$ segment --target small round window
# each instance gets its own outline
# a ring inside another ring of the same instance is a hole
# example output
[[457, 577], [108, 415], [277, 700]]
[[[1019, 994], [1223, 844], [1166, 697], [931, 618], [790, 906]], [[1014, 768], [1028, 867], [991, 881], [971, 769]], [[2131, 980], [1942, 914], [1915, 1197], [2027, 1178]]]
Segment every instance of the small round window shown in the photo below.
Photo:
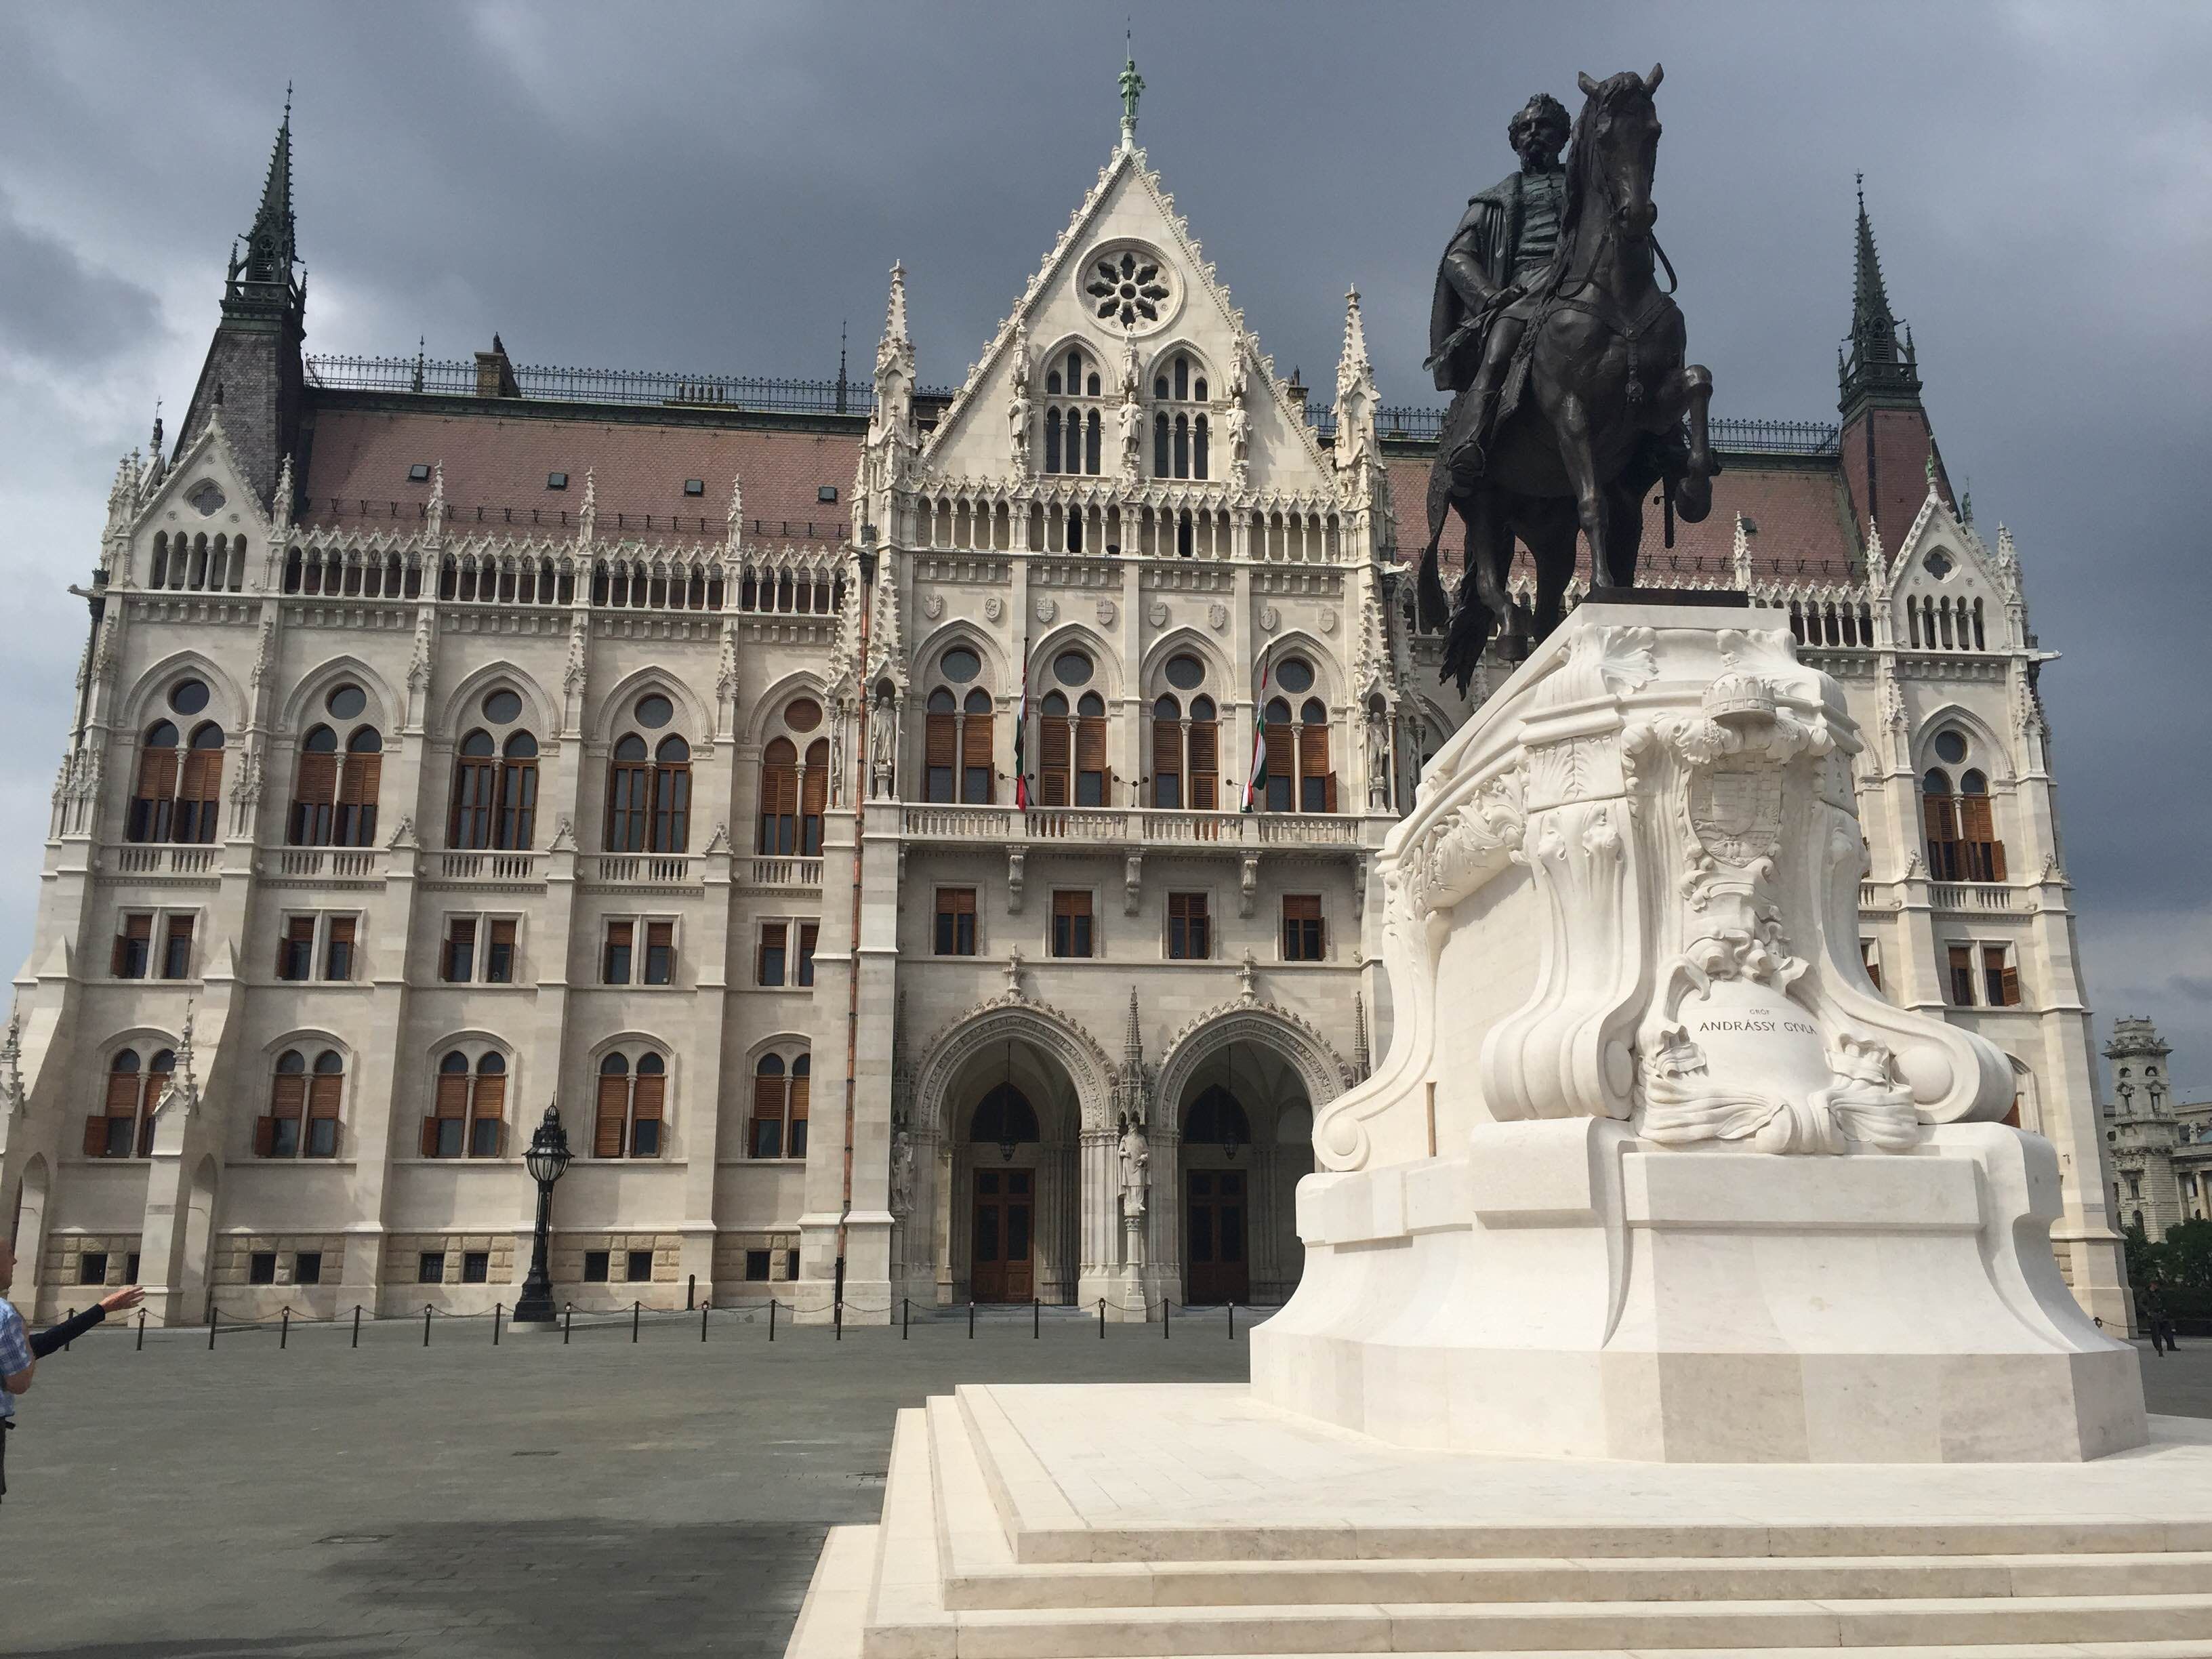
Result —
[[168, 705], [178, 713], [186, 714], [197, 714], [206, 708], [210, 700], [209, 689], [204, 681], [195, 678], [187, 678], [176, 682], [168, 694]]
[[1934, 746], [1938, 757], [1948, 763], [1957, 764], [1966, 757], [1967, 745], [1962, 735], [1955, 731], [1948, 730], [1937, 734]]
[[1944, 580], [1954, 568], [1953, 560], [1941, 549], [1930, 550], [1923, 561], [1923, 567], [1930, 576], [1939, 581]]
[[203, 516], [210, 516], [224, 506], [227, 499], [221, 489], [211, 479], [201, 481], [185, 498]]
[[496, 723], [512, 722], [520, 717], [523, 707], [520, 695], [511, 690], [503, 688], [491, 691], [484, 699], [481, 706], [486, 718]]
[[946, 651], [939, 659], [939, 672], [944, 678], [954, 684], [964, 684], [976, 678], [981, 671], [981, 661], [976, 653], [965, 647], [956, 647]]
[[1092, 661], [1086, 654], [1078, 651], [1066, 651], [1058, 655], [1054, 663], [1054, 675], [1060, 684], [1073, 687], [1081, 686], [1089, 683], [1094, 672]]
[[1182, 654], [1170, 659], [1165, 667], [1165, 676], [1170, 684], [1177, 690], [1194, 690], [1202, 684], [1204, 678], [1204, 666], [1195, 656]]
[[1310, 664], [1304, 658], [1291, 657], [1284, 659], [1277, 666], [1275, 678], [1281, 689], [1294, 693], [1302, 693], [1310, 689], [1314, 683], [1314, 672]]
[[673, 717], [672, 702], [664, 694], [650, 693], [641, 698], [635, 707], [635, 717], [640, 725], [649, 729], [658, 729], [666, 726]]
[[366, 694], [359, 686], [349, 684], [336, 687], [326, 698], [325, 706], [328, 712], [337, 718], [349, 719], [359, 715], [366, 707]]
[[793, 700], [785, 709], [783, 717], [786, 726], [794, 732], [803, 732], [813, 731], [820, 723], [823, 714], [820, 705], [811, 698], [801, 697]]

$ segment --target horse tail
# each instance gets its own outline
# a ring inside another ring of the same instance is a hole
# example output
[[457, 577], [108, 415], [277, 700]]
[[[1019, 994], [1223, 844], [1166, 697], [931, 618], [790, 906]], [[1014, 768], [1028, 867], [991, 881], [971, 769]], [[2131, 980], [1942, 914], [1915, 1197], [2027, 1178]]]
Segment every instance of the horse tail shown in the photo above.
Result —
[[1450, 618], [1450, 602], [1440, 579], [1439, 550], [1442, 531], [1449, 509], [1450, 479], [1448, 467], [1441, 455], [1432, 465], [1427, 493], [1428, 537], [1419, 564], [1417, 589], [1419, 623], [1425, 631], [1442, 629]]
[[1470, 591], [1466, 592], [1446, 639], [1440, 678], [1455, 682], [1462, 698], [1466, 696], [1476, 666], [1488, 641], [1493, 619], [1491, 611]]

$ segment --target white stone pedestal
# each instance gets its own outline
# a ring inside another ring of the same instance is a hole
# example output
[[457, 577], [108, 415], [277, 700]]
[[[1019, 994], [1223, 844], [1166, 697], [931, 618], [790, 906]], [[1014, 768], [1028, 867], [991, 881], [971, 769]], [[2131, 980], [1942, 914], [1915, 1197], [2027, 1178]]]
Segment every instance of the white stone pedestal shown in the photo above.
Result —
[[1299, 1193], [1307, 1267], [1297, 1297], [1254, 1336], [1254, 1389], [1265, 1401], [1410, 1446], [1678, 1462], [2071, 1462], [2142, 1444], [2146, 1432], [2136, 1356], [2099, 1332], [2063, 1287], [2047, 1238], [2061, 1208], [2051, 1145], [1999, 1123], [2012, 1099], [2008, 1065], [1987, 1042], [1880, 997], [1858, 962], [1856, 894], [1864, 865], [1850, 771], [1861, 744], [1835, 683], [1799, 662], [1780, 614], [1696, 605], [1584, 605], [1437, 757], [1384, 853], [1386, 956], [1396, 1022], [1382, 1066], [1317, 1115], [1318, 1174]]

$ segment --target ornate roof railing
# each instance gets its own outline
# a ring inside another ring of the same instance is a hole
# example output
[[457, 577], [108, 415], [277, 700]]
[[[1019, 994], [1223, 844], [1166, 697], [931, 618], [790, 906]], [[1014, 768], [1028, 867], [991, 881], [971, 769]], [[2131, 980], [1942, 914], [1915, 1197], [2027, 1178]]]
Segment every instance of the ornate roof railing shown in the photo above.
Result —
[[[1837, 453], [1840, 429], [1833, 423], [1714, 417], [1710, 423], [1713, 447], [1729, 453], [1825, 456]], [[1376, 410], [1376, 432], [1383, 438], [1431, 441], [1440, 438], [1445, 409], [1420, 406], [1384, 406]], [[1306, 413], [1310, 423], [1321, 435], [1334, 436], [1337, 416], [1333, 404], [1309, 403]]]
[[[527, 365], [512, 368], [517, 396], [524, 399], [690, 408], [714, 408], [789, 413], [869, 415], [873, 408], [873, 386], [866, 380], [815, 380]], [[305, 360], [308, 382], [322, 388], [446, 396], [497, 395], [480, 384], [478, 365], [474, 361], [348, 356], [313, 356]], [[921, 387], [916, 395], [923, 398], [951, 397], [950, 389]]]

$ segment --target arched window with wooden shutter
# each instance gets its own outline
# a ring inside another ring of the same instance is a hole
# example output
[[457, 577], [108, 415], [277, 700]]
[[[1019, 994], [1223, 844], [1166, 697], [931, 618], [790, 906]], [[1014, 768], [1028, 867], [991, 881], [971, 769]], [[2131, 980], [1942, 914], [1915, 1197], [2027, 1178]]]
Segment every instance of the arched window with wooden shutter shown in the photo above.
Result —
[[1267, 810], [1274, 812], [1287, 812], [1295, 810], [1296, 749], [1290, 707], [1285, 699], [1273, 698], [1266, 704], [1264, 723]]
[[817, 738], [809, 745], [805, 754], [800, 805], [800, 852], [806, 857], [820, 856], [830, 775], [830, 749], [826, 739]]
[[506, 1062], [503, 1054], [490, 1051], [479, 1058], [471, 1103], [470, 1151], [471, 1157], [496, 1157], [501, 1153], [504, 1137], [504, 1115], [506, 1085]]
[[980, 687], [969, 690], [963, 701], [961, 736], [961, 800], [967, 804], [991, 804], [994, 797], [994, 711], [992, 696]]
[[82, 1151], [89, 1158], [131, 1158], [139, 1139], [138, 1121], [147, 1080], [142, 1070], [141, 1057], [135, 1049], [123, 1048], [112, 1056], [106, 1078], [101, 1110], [87, 1118]]
[[657, 854], [680, 854], [687, 852], [691, 775], [690, 754], [687, 740], [673, 733], [661, 740], [655, 749], [649, 850]]
[[149, 727], [143, 739], [135, 791], [126, 830], [127, 838], [133, 842], [159, 842], [169, 840], [174, 819], [174, 805], [179, 770], [179, 735], [174, 724], [161, 720]]
[[1048, 807], [1069, 805], [1073, 789], [1073, 738], [1067, 701], [1058, 690], [1048, 692], [1041, 702], [1039, 759], [1040, 805]]
[[538, 745], [532, 733], [520, 731], [510, 733], [502, 745], [498, 808], [495, 827], [494, 848], [502, 851], [529, 850], [534, 843], [534, 818], [538, 782]]
[[496, 746], [489, 732], [477, 729], [464, 736], [457, 755], [448, 837], [448, 846], [459, 850], [482, 850], [490, 847], [493, 811], [497, 784]]
[[1938, 881], [1954, 882], [1962, 879], [1957, 805], [1949, 775], [1940, 769], [1929, 769], [1923, 778], [1923, 802], [1930, 878]]
[[630, 1079], [629, 1060], [621, 1053], [611, 1053], [600, 1063], [593, 1150], [595, 1158], [620, 1158], [624, 1151]]
[[314, 1060], [308, 1091], [307, 1137], [301, 1155], [313, 1158], [335, 1158], [338, 1152], [339, 1121], [343, 1079], [343, 1058], [337, 1050], [324, 1049]]
[[210, 720], [194, 729], [180, 766], [173, 840], [181, 844], [210, 843], [216, 840], [225, 736], [222, 727]]
[[1184, 737], [1181, 708], [1174, 696], [1164, 695], [1157, 698], [1152, 712], [1152, 796], [1153, 807], [1164, 810], [1180, 810], [1185, 804], [1182, 788]]
[[1102, 806], [1107, 805], [1109, 791], [1103, 699], [1096, 692], [1085, 692], [1079, 700], [1075, 736], [1075, 805], [1081, 806]]
[[951, 690], [939, 686], [929, 692], [925, 707], [925, 799], [931, 803], [949, 804], [956, 800], [956, 775], [959, 757], [957, 703]]
[[325, 846], [330, 844], [333, 830], [339, 778], [338, 745], [336, 734], [329, 726], [317, 725], [306, 733], [301, 741], [288, 829], [288, 841], [294, 846]]
[[793, 1059], [788, 1127], [786, 1137], [786, 1156], [793, 1158], [804, 1158], [807, 1149], [807, 1129], [811, 1083], [811, 1057], [802, 1053]]
[[347, 848], [368, 848], [374, 844], [380, 776], [382, 743], [380, 734], [372, 726], [357, 728], [349, 738], [340, 775], [337, 809], [331, 839], [334, 845]]
[[1189, 805], [1194, 811], [1216, 811], [1218, 806], [1218, 727], [1215, 704], [1210, 697], [1201, 695], [1192, 699], [1188, 737]]
[[617, 740], [610, 763], [605, 850], [618, 854], [645, 850], [653, 774], [644, 738], [635, 733], [627, 733]]
[[435, 1083], [432, 1111], [423, 1120], [420, 1152], [424, 1158], [459, 1158], [465, 1152], [471, 1078], [470, 1063], [465, 1053], [453, 1049], [441, 1058]]
[[629, 1153], [634, 1158], [659, 1158], [661, 1154], [665, 1094], [665, 1059], [659, 1054], [649, 1050], [638, 1056], [635, 1074]]
[[261, 1158], [296, 1158], [301, 1146], [308, 1093], [306, 1057], [297, 1049], [289, 1049], [278, 1056], [275, 1066], [269, 1111], [256, 1125], [254, 1152]]
[[1986, 776], [1978, 769], [1969, 769], [1961, 775], [1959, 801], [1959, 823], [1962, 870], [1966, 880], [1987, 883], [2004, 882], [2007, 878], [2004, 848], [1996, 835]]
[[1329, 723], [1326, 707], [1318, 698], [1308, 698], [1301, 707], [1298, 740], [1300, 785], [1300, 811], [1310, 813], [1327, 813], [1336, 811], [1335, 778], [1330, 765]]
[[787, 1066], [781, 1055], [772, 1054], [762, 1056], [756, 1066], [752, 1106], [746, 1138], [747, 1155], [753, 1159], [765, 1159], [783, 1157], [783, 1133], [789, 1090]]
[[790, 854], [795, 850], [797, 836], [798, 750], [790, 739], [780, 737], [769, 742], [763, 752], [761, 776], [760, 829], [757, 850], [764, 854]]

